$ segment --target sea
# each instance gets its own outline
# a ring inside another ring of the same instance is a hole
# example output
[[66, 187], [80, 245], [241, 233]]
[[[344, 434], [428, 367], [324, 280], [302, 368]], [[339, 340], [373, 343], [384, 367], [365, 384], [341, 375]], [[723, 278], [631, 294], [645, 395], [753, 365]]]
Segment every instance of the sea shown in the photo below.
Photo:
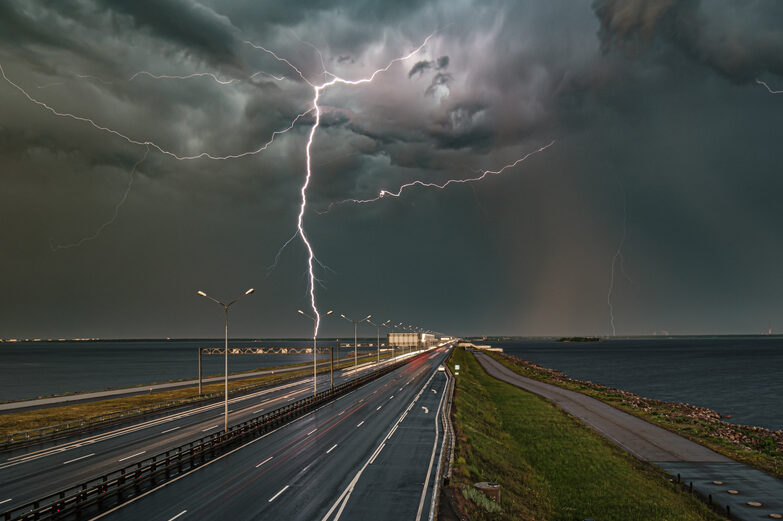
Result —
[[[223, 340], [131, 340], [107, 341], [22, 342], [0, 343], [0, 401], [14, 401], [66, 393], [92, 391], [152, 384], [172, 380], [198, 378], [198, 347], [223, 347]], [[312, 354], [267, 354], [263, 355], [230, 355], [229, 360], [229, 372], [246, 371], [302, 362], [312, 361]], [[312, 340], [262, 340], [250, 341], [230, 340], [228, 347], [312, 347]], [[202, 371], [204, 376], [223, 374], [224, 357], [220, 355], [202, 355]], [[319, 346], [333, 346], [334, 342], [318, 341]], [[339, 356], [348, 356], [350, 350], [343, 348]], [[318, 358], [328, 361], [328, 355], [319, 353]]]
[[783, 429], [783, 336], [765, 336], [752, 336], [612, 338], [596, 342], [561, 342], [554, 339], [533, 339], [508, 342], [491, 342], [493, 346], [502, 347], [506, 353], [564, 373], [575, 379], [586, 380], [629, 391], [648, 398], [685, 403], [709, 408], [732, 418], [726, 420], [738, 424], [760, 426], [775, 430]]

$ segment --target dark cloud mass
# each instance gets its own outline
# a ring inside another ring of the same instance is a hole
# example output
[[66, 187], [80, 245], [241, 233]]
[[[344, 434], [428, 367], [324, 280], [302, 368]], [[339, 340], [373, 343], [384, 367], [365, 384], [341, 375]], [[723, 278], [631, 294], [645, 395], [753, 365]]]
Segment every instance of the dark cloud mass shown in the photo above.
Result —
[[[276, 269], [268, 269], [294, 232], [305, 171], [305, 145], [315, 120], [312, 87], [338, 76], [351, 80], [366, 77], [429, 40], [420, 51], [376, 76], [371, 84], [329, 86], [319, 94], [322, 115], [312, 148], [313, 170], [304, 222], [319, 259], [317, 298], [322, 307], [348, 314], [366, 313], [457, 334], [578, 335], [611, 334], [610, 301], [618, 334], [756, 332], [783, 329], [781, 207], [780, 132], [783, 98], [753, 81], [763, 80], [774, 90], [783, 90], [783, 2], [772, 1], [625, 0], [448, 2], [308, 1], [289, 3], [237, 0], [8, 0], [0, 5], [0, 180], [0, 337], [191, 337], [220, 335], [220, 314], [194, 295], [197, 288], [228, 298], [253, 285], [257, 293], [232, 310], [232, 332], [244, 336], [308, 336], [310, 324], [295, 312], [308, 305], [303, 244], [296, 239], [280, 254]], [[398, 198], [389, 195], [408, 183], [474, 178], [489, 170], [482, 182], [450, 184], [444, 191], [413, 185]], [[346, 336], [344, 325], [327, 319], [323, 336]], [[507, 170], [503, 167], [553, 141], [554, 145]], [[621, 243], [625, 274], [610, 270]], [[222, 159], [176, 159], [205, 153]], [[373, 203], [334, 203], [375, 198]]]

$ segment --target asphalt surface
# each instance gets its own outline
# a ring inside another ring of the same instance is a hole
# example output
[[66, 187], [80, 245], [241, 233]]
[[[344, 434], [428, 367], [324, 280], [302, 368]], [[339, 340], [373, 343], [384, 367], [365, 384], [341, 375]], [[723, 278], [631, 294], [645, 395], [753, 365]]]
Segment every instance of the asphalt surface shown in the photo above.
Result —
[[[196, 406], [103, 431], [35, 447], [28, 447], [3, 454], [3, 459], [0, 463], [0, 513], [67, 487], [99, 476], [115, 469], [135, 463], [169, 449], [222, 430], [224, 424], [223, 401], [211, 404]], [[229, 399], [229, 424], [237, 423], [260, 415], [312, 394], [312, 378], [298, 380]], [[359, 365], [359, 370], [349, 369], [335, 373], [335, 385], [351, 379], [355, 374], [374, 369], [374, 364]], [[329, 375], [319, 375], [318, 389], [323, 390], [329, 386]]]
[[[92, 392], [74, 393], [76, 394], [9, 402], [0, 404], [0, 414], [60, 405], [93, 401], [110, 398], [115, 398], [168, 390], [197, 386], [198, 379], [179, 381]], [[312, 365], [302, 365], [304, 366], [287, 367], [271, 370], [265, 370], [234, 374], [230, 374], [228, 379], [232, 381], [276, 374], [282, 374], [310, 369], [312, 369]], [[202, 385], [224, 382], [224, 376], [202, 378]], [[317, 366], [322, 369], [329, 366], [330, 362], [318, 362]], [[359, 358], [363, 364], [370, 357], [365, 355]], [[348, 358], [339, 359], [340, 363], [351, 360]]]
[[[683, 483], [693, 483], [693, 490], [705, 498], [712, 497], [714, 501], [723, 506], [729, 505], [733, 516], [743, 520], [768, 519], [771, 513], [783, 514], [783, 481], [746, 465], [734, 461], [707, 448], [583, 394], [520, 376], [485, 354], [476, 352], [475, 356], [487, 373], [496, 378], [546, 398], [586, 424], [615, 445], [638, 458], [656, 464], [674, 476], [679, 475]], [[757, 502], [762, 506], [750, 506], [748, 502]]]
[[421, 356], [403, 367], [327, 404], [307, 415], [200, 467], [96, 519], [119, 520], [254, 519], [322, 521], [428, 519], [437, 463], [443, 438], [439, 420], [447, 375], [436, 370], [448, 354], [445, 348]]

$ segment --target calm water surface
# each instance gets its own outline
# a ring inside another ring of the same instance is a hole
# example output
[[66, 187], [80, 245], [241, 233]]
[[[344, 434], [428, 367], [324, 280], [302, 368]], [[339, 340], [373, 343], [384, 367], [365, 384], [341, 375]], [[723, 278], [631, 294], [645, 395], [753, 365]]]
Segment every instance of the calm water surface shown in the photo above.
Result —
[[710, 408], [724, 415], [731, 415], [730, 422], [761, 426], [773, 429], [783, 429], [783, 336], [764, 337], [706, 337], [611, 339], [600, 342], [578, 343], [565, 343], [552, 340], [530, 340], [492, 344], [504, 349], [506, 353], [561, 371], [576, 379], [588, 380], [660, 400], [682, 402]]
[[[100, 390], [107, 388], [134, 386], [177, 379], [197, 377], [197, 347], [223, 346], [221, 341], [145, 341], [58, 342], [0, 343], [0, 401], [16, 400], [69, 392]], [[237, 355], [229, 357], [229, 372], [242, 371], [308, 361], [312, 361], [312, 355]], [[229, 346], [258, 346], [301, 347], [312, 345], [311, 341], [239, 341], [229, 342]], [[223, 356], [207, 355], [203, 357], [203, 375], [223, 374]], [[333, 345], [333, 343], [322, 343], [318, 345]], [[318, 356], [328, 360], [328, 355]], [[342, 357], [348, 352], [343, 350]]]

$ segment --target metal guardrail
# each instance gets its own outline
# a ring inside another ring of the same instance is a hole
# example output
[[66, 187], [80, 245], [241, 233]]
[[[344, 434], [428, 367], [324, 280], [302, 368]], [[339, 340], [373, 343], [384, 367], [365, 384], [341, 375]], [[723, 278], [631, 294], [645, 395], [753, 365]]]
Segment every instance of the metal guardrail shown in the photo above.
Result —
[[[50, 439], [58, 435], [69, 435], [87, 428], [94, 429], [113, 424], [120, 420], [142, 416], [182, 406], [223, 397], [223, 390], [184, 399], [168, 401], [146, 407], [142, 407], [74, 420], [67, 422], [7, 434], [4, 441], [0, 443], [0, 451], [19, 446], [20, 442], [36, 442], [46, 439]], [[230, 390], [229, 394], [232, 395], [265, 387], [279, 383], [280, 379], [276, 381], [267, 381], [238, 387]], [[141, 392], [145, 387], [139, 387]]]
[[176, 477], [195, 469], [235, 448], [248, 440], [268, 433], [298, 418], [333, 399], [407, 364], [408, 359], [388, 366], [310, 397], [304, 398], [270, 412], [232, 426], [227, 431], [206, 436], [81, 483], [66, 488], [0, 514], [0, 519], [7, 521], [46, 520], [67, 520], [95, 515], [117, 506]]
[[[454, 442], [453, 427], [451, 423], [450, 416], [455, 378], [449, 369], [447, 365], [444, 364], [448, 378], [447, 384], [444, 390], [446, 394], [446, 402], [441, 410], [441, 417], [444, 429], [444, 434], [439, 461], [437, 466], [429, 516], [429, 521], [434, 521], [438, 516], [440, 497], [440, 493], [443, 479], [450, 479], [453, 460], [453, 452]], [[446, 474], [443, 471], [445, 465], [447, 469]]]

